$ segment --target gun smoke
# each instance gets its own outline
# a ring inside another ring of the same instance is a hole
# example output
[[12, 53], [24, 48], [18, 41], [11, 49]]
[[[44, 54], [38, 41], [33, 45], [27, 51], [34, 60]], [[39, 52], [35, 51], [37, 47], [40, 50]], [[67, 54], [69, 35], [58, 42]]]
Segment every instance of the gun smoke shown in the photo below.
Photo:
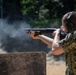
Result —
[[[27, 28], [31, 28], [31, 26], [25, 22], [23, 21], [16, 21], [12, 23], [8, 23], [8, 21], [4, 19], [0, 19], [0, 53], [2, 51], [7, 52], [11, 52], [9, 53], [14, 52], [24, 52], [28, 51], [26, 52], [31, 51], [39, 51], [46, 50], [44, 51], [48, 50], [45, 48], [47, 48], [45, 44], [44, 44], [39, 40], [34, 41], [31, 37], [29, 37], [27, 33], [26, 33], [24, 29]], [[41, 47], [40, 45], [41, 43]], [[42, 49], [43, 48], [45, 49]]]

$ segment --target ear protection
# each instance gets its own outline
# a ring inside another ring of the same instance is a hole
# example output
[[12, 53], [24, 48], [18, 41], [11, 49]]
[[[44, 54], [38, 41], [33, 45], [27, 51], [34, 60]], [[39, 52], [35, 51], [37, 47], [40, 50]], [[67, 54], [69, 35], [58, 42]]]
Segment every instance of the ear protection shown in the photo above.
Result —
[[75, 27], [75, 26], [71, 20], [70, 19], [73, 13], [74, 12], [70, 12], [67, 18], [66, 26], [69, 32], [70, 31]]

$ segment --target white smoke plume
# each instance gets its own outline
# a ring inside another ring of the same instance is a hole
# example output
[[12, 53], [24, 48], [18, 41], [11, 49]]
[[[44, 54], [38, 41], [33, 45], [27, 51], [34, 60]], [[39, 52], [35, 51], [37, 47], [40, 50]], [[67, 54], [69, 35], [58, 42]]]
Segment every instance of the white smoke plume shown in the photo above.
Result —
[[30, 25], [23, 21], [21, 22], [22, 21], [18, 22], [20, 21], [17, 22], [17, 21], [11, 24], [10, 22], [10, 24], [6, 22], [8, 21], [6, 20], [4, 20], [0, 19], [0, 40], [5, 39], [5, 38], [7, 35], [11, 37], [12, 38], [17, 38], [21, 40], [24, 40], [26, 37], [28, 39], [27, 33], [25, 32], [25, 28], [30, 28]]
[[48, 51], [47, 47], [45, 46], [48, 46], [39, 40], [34, 41], [36, 40], [34, 40], [26, 33], [25, 28], [31, 28], [31, 26], [25, 22], [23, 21], [16, 21], [12, 23], [8, 23], [8, 21], [4, 19], [0, 19], [0, 53], [5, 53], [20, 52], [26, 52], [41, 51]]
[[[23, 21], [18, 22], [20, 21], [16, 21], [12, 23], [8, 23], [8, 21], [4, 19], [0, 19], [0, 53], [5, 53], [4, 50], [5, 49], [9, 49], [10, 47], [10, 50], [14, 49], [14, 47], [16, 47], [16, 48], [20, 46], [20, 44], [23, 44], [23, 41], [27, 40], [31, 39], [30, 38], [27, 33], [26, 34], [25, 28], [30, 28], [31, 26], [25, 22]], [[9, 46], [13, 45], [12, 46], [12, 47]], [[14, 40], [16, 41], [13, 41]], [[15, 45], [16, 45], [17, 46], [15, 46]], [[2, 48], [3, 48], [3, 49], [2, 50]]]

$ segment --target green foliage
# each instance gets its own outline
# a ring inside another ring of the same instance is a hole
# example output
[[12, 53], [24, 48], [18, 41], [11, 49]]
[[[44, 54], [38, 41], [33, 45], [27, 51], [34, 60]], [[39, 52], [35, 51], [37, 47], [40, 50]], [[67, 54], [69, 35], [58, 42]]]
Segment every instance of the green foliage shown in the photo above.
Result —
[[[5, 18], [9, 16], [9, 20], [20, 20], [18, 19], [22, 20], [25, 19], [23, 20], [31, 21], [35, 20], [33, 21], [40, 21], [49, 19], [49, 20], [53, 19], [60, 18], [67, 12], [69, 11], [73, 11], [76, 10], [76, 0], [2, 0], [3, 2], [2, 1], [3, 5], [2, 3], [3, 10], [2, 8], [3, 12], [3, 13], [1, 16], [2, 17], [3, 14], [3, 16]], [[44, 21], [45, 25], [47, 21]], [[41, 22], [40, 22], [41, 24], [43, 23]]]
[[56, 22], [60, 23], [58, 24], [61, 25], [61, 18], [56, 18], [58, 19], [50, 19], [52, 20], [48, 19], [40, 20], [35, 21], [35, 20], [29, 23], [33, 26], [31, 27], [50, 27], [50, 25]]
[[[22, 9], [23, 15], [27, 15], [30, 18], [34, 20], [39, 20], [39, 19], [52, 19], [52, 18], [61, 18], [63, 16], [63, 14], [71, 10], [74, 10], [74, 1], [70, 1], [68, 0], [66, 1], [66, 0], [63, 1], [63, 0], [22, 0], [21, 3], [23, 9]], [[72, 5], [70, 6], [70, 5]], [[68, 3], [69, 3], [69, 4]], [[68, 4], [68, 5], [67, 5]], [[72, 7], [71, 7], [72, 6]], [[69, 8], [70, 8], [70, 9]]]
[[24, 15], [25, 15], [29, 12], [35, 8], [35, 2], [32, 0], [22, 0], [21, 3], [21, 4], [23, 8], [22, 10], [23, 14]]

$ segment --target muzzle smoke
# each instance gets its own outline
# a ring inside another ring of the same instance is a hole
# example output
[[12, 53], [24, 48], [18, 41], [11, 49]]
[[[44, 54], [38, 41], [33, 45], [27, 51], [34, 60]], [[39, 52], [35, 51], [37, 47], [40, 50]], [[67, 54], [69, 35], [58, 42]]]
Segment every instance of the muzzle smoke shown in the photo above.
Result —
[[25, 28], [30, 28], [31, 26], [25, 22], [23, 21], [18, 22], [20, 21], [16, 21], [12, 23], [8, 23], [7, 20], [0, 19], [0, 53], [3, 52], [4, 53], [11, 52], [9, 53], [14, 52], [24, 52], [28, 51], [26, 52], [33, 51], [48, 51], [46, 45], [42, 42], [39, 40], [34, 41], [36, 40], [34, 40], [29, 36], [28, 35], [25, 31]]
[[[30, 25], [26, 24], [23, 20], [23, 22], [18, 22], [10, 23], [10, 25], [7, 21], [7, 20], [0, 19], [0, 42], [1, 46], [0, 44], [1, 48], [8, 50], [10, 47], [10, 53], [13, 47], [14, 48], [13, 44], [14, 46], [15, 44], [18, 45], [22, 43], [23, 41], [27, 39], [28, 41], [30, 38], [27, 33], [26, 33], [24, 29], [26, 28], [30, 28]], [[12, 45], [12, 47], [9, 46]]]

